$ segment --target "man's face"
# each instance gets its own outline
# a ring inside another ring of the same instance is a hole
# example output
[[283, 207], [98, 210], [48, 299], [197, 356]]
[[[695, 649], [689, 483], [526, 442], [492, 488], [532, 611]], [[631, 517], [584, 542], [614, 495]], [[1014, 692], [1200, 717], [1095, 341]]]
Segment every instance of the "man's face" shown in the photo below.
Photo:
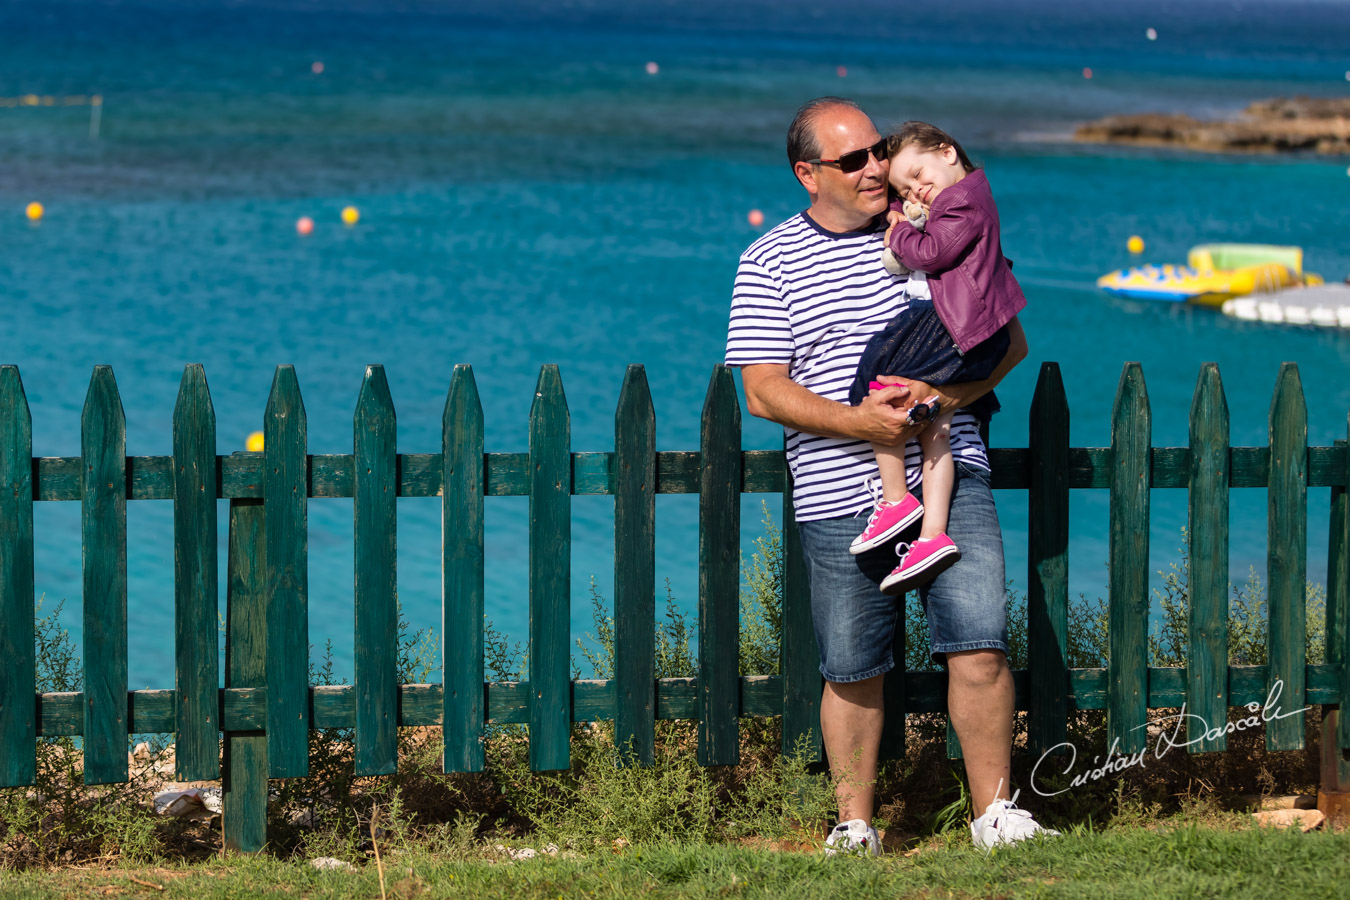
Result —
[[[864, 168], [847, 173], [832, 165], [798, 163], [796, 169], [804, 185], [814, 196], [810, 214], [821, 226], [834, 231], [849, 231], [863, 228], [888, 207], [888, 165], [884, 155], [879, 159], [869, 154]], [[815, 126], [821, 159], [837, 159], [847, 153], [876, 145], [881, 139], [871, 120], [858, 109], [840, 106], [826, 109], [817, 116]]]

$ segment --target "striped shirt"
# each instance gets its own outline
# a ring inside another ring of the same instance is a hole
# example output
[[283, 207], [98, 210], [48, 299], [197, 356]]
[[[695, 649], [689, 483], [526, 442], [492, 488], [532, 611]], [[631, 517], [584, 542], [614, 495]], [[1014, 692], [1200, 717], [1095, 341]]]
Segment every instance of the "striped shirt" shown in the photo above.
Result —
[[[928, 297], [928, 285], [922, 274], [907, 278], [892, 276], [882, 266], [884, 219], [874, 231], [842, 233], [826, 232], [803, 212], [777, 226], [751, 245], [740, 258], [733, 292], [725, 362], [729, 365], [787, 364], [791, 380], [826, 398], [846, 404], [859, 359], [868, 340], [913, 299]], [[876, 502], [866, 482], [877, 477], [875, 458], [869, 441], [821, 436], [785, 428], [787, 458], [794, 480], [794, 502], [798, 522], [858, 514]], [[975, 418], [961, 411], [954, 418], [950, 442], [954, 458], [986, 470], [990, 468]], [[911, 487], [921, 479], [921, 450], [913, 439], [906, 444], [907, 475]]]

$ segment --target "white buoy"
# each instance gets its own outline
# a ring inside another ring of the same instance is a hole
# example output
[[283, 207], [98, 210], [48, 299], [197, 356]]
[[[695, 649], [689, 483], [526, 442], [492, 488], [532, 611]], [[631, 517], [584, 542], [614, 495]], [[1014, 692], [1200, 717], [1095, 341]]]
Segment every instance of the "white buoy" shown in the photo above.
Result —
[[1158, 36], [1156, 29], [1149, 27], [1146, 31], [1146, 36], [1149, 41], [1156, 41]]

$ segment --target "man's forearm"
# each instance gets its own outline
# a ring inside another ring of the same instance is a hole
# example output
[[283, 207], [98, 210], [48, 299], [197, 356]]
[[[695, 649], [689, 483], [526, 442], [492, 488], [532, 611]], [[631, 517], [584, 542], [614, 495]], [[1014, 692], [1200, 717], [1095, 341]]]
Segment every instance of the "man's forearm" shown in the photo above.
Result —
[[794, 430], [817, 435], [864, 440], [889, 446], [899, 444], [918, 433], [921, 427], [908, 424], [906, 414], [893, 406], [891, 402], [905, 396], [905, 391], [899, 388], [867, 397], [859, 407], [825, 398], [796, 383], [788, 376], [786, 366], [752, 365], [741, 368], [749, 411], [753, 415], [776, 422]]

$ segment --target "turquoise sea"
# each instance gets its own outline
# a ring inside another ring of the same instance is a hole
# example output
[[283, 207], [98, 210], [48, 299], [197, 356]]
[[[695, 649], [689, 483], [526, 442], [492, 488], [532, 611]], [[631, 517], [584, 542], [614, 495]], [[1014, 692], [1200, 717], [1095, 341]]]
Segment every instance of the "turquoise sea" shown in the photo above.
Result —
[[[757, 234], [746, 213], [760, 208], [771, 225], [805, 206], [784, 159], [783, 134], [794, 109], [807, 98], [835, 92], [857, 98], [882, 127], [912, 117], [946, 126], [986, 167], [1002, 212], [1005, 248], [1031, 301], [1024, 318], [1032, 356], [1004, 385], [992, 443], [1025, 447], [1027, 410], [1041, 361], [1059, 361], [1070, 398], [1074, 446], [1103, 446], [1122, 363], [1141, 360], [1154, 412], [1154, 445], [1184, 445], [1191, 394], [1202, 362], [1221, 364], [1237, 445], [1264, 444], [1272, 386], [1281, 361], [1298, 362], [1308, 402], [1311, 443], [1346, 437], [1350, 333], [1239, 323], [1207, 310], [1121, 302], [1096, 291], [1095, 277], [1129, 262], [1127, 236], [1143, 236], [1147, 261], [1179, 261], [1192, 244], [1215, 240], [1302, 244], [1308, 268], [1338, 280], [1350, 272], [1348, 158], [1227, 157], [1074, 145], [1073, 124], [1105, 114], [1154, 110], [1219, 116], [1269, 96], [1343, 96], [1350, 87], [1350, 4], [1301, 0], [1075, 2], [960, 0], [934, 10], [873, 0], [472, 2], [0, 0], [0, 97], [102, 95], [98, 139], [91, 139], [89, 106], [0, 106], [0, 362], [19, 365], [32, 411], [37, 455], [78, 456], [80, 412], [93, 365], [113, 365], [127, 417], [129, 454], [169, 454], [172, 410], [184, 364], [204, 363], [218, 419], [219, 453], [235, 451], [260, 424], [275, 365], [295, 364], [308, 414], [311, 453], [351, 452], [353, 407], [366, 363], [385, 365], [398, 413], [400, 452], [435, 452], [452, 366], [472, 363], [483, 398], [489, 451], [523, 451], [539, 366], [560, 364], [577, 451], [611, 449], [617, 395], [627, 363], [644, 363], [654, 393], [660, 450], [695, 449], [706, 380], [720, 357], [735, 259]], [[130, 677], [133, 688], [172, 684], [172, 507], [167, 501], [130, 503]], [[351, 501], [320, 500], [310, 504], [311, 642], [333, 641], [338, 670], [350, 672], [352, 620]], [[526, 499], [488, 501], [488, 616], [520, 641], [527, 624]], [[37, 504], [37, 585], [79, 638], [81, 589], [78, 503]], [[400, 502], [399, 596], [414, 627], [439, 621], [439, 503]], [[611, 596], [612, 500], [581, 496], [574, 503], [574, 635], [590, 629], [589, 581]], [[696, 506], [690, 496], [658, 498], [658, 576], [687, 610], [697, 602]], [[1077, 491], [1073, 501], [1072, 592], [1105, 594], [1106, 493]], [[1265, 491], [1234, 493], [1232, 574], [1265, 573]], [[1153, 570], [1178, 559], [1185, 492], [1159, 489], [1153, 494]], [[1024, 494], [999, 495], [1014, 587], [1026, 585]], [[1309, 576], [1324, 579], [1327, 489], [1310, 490]], [[781, 429], [745, 416], [746, 447], [779, 448]], [[746, 498], [744, 541], [759, 535], [759, 502], [779, 497]], [[362, 213], [355, 228], [338, 221], [349, 203]], [[23, 215], [33, 200], [47, 208], [39, 225]], [[299, 216], [316, 220], [312, 236], [296, 235]]]

